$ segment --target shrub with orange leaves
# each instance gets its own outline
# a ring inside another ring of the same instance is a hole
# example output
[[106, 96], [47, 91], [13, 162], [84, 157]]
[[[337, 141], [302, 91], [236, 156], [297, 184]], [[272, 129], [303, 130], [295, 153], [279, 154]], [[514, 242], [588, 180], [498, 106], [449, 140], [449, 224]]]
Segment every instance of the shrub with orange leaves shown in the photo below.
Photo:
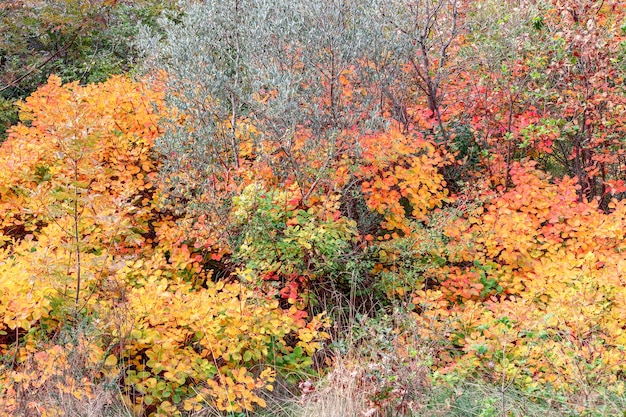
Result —
[[362, 188], [369, 208], [385, 216], [384, 228], [390, 231], [396, 231], [406, 235], [411, 235], [411, 228], [408, 223], [409, 219], [424, 221], [431, 210], [442, 205], [447, 198], [446, 182], [439, 170], [451, 160], [432, 143], [417, 133], [404, 134], [396, 129], [392, 128], [386, 132], [363, 137], [361, 141], [364, 163], [359, 169], [358, 175], [362, 180]]
[[439, 357], [441, 366], [497, 377], [533, 390], [548, 385], [561, 390], [576, 391], [588, 386], [608, 386], [622, 393], [624, 388], [623, 373], [626, 368], [623, 352], [626, 341], [624, 301], [626, 295], [625, 274], [626, 202], [611, 202], [609, 213], [600, 209], [597, 201], [578, 201], [576, 179], [564, 179], [553, 183], [531, 164], [514, 164], [511, 174], [514, 187], [450, 225], [446, 235], [461, 249], [448, 259], [448, 266], [430, 269], [430, 277], [439, 287], [417, 291], [412, 300], [418, 312], [414, 317], [423, 327], [423, 336], [441, 341], [444, 334], [450, 349]]
[[[14, 127], [0, 149], [0, 353], [5, 358], [0, 375], [0, 395], [4, 398], [0, 415], [13, 415], [24, 404], [42, 414], [59, 415], [64, 411], [62, 403], [52, 401], [67, 395], [90, 397], [97, 384], [118, 382], [128, 407], [139, 415], [177, 415], [210, 404], [222, 411], [237, 412], [265, 405], [258, 392], [272, 389], [277, 367], [289, 371], [308, 367], [328, 324], [322, 316], [311, 317], [294, 307], [283, 309], [274, 297], [253, 289], [233, 275], [228, 282], [213, 282], [205, 264], [206, 252], [190, 243], [169, 213], [159, 211], [153, 144], [160, 132], [156, 111], [163, 105], [161, 92], [124, 77], [113, 77], [104, 83], [84, 86], [73, 83], [64, 85], [53, 76], [48, 83], [20, 105], [23, 123]], [[83, 376], [71, 372], [74, 366], [86, 370]], [[90, 352], [79, 358], [73, 352]], [[86, 334], [82, 340], [74, 334]]]

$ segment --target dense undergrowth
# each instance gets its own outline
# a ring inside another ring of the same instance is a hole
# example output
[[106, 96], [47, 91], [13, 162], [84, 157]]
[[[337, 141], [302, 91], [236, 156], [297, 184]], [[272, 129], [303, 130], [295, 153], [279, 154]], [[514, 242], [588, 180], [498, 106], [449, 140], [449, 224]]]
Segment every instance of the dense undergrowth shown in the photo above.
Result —
[[[626, 405], [626, 265], [625, 134], [626, 17], [619, 2], [580, 0], [511, 3], [507, 1], [330, 1], [319, 2], [264, 0], [225, 2], [213, 1], [172, 4], [157, 22], [157, 5], [131, 2], [98, 3], [103, 11], [36, 5], [3, 11], [20, 17], [26, 27], [43, 27], [37, 50], [44, 53], [55, 36], [64, 36], [77, 58], [61, 54], [71, 65], [45, 55], [65, 72], [41, 65], [36, 76], [60, 72], [17, 92], [21, 78], [9, 73], [4, 121], [10, 124], [0, 155], [0, 415], [18, 416], [622, 416]], [[87, 29], [108, 28], [79, 49], [72, 39], [91, 40]], [[133, 43], [117, 44], [121, 33], [132, 34]], [[126, 7], [135, 13], [125, 21], [118, 13]], [[17, 69], [27, 57], [18, 55], [10, 64]], [[113, 61], [95, 45], [108, 45]], [[78, 71], [88, 55], [94, 64]], [[75, 27], [77, 16], [91, 19]]]

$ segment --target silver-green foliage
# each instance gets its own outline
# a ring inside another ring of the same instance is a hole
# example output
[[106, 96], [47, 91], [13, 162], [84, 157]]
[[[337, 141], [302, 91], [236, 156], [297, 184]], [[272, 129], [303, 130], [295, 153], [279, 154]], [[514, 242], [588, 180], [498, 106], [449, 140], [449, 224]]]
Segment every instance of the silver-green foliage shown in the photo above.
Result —
[[[242, 120], [254, 135], [256, 158], [269, 159], [278, 179], [293, 176], [307, 196], [316, 187], [339, 152], [359, 152], [355, 143], [337, 146], [336, 139], [345, 130], [360, 132], [379, 127], [384, 114], [391, 114], [398, 122], [406, 124], [408, 92], [422, 93], [408, 87], [406, 83], [419, 82], [419, 75], [407, 77], [402, 67], [416, 57], [428, 64], [423, 54], [440, 54], [441, 44], [457, 34], [458, 28], [450, 23], [456, 16], [456, 0], [385, 1], [381, 0], [207, 0], [185, 4], [182, 16], [161, 18], [159, 33], [143, 28], [136, 44], [144, 55], [145, 71], [164, 70], [167, 74], [168, 103], [178, 111], [157, 147], [163, 158], [162, 172], [169, 183], [171, 196], [185, 199], [187, 210], [211, 200], [211, 190], [237, 169], [240, 163], [239, 144]], [[299, 164], [294, 145], [294, 134], [304, 129], [311, 133], [305, 148], [296, 151], [316, 156], [321, 162], [313, 168]], [[435, 90], [444, 82], [434, 68], [421, 68], [437, 76]], [[269, 157], [278, 150], [285, 156], [279, 159]], [[349, 86], [341, 80], [347, 73], [351, 77]]]

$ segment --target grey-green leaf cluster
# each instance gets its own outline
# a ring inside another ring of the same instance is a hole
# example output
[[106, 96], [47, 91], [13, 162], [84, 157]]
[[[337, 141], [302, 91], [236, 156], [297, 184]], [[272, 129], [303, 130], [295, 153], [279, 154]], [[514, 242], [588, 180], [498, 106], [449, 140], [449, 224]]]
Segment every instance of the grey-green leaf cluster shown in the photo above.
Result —
[[[145, 72], [167, 74], [167, 102], [176, 111], [157, 147], [163, 158], [162, 174], [169, 187], [169, 195], [184, 201], [185, 210], [206, 209], [207, 190], [233, 175], [239, 166], [242, 157], [268, 159], [277, 179], [294, 176], [302, 189], [308, 192], [326, 175], [324, 161], [338, 157], [341, 152], [359, 153], [356, 143], [335, 143], [340, 134], [349, 130], [356, 134], [381, 127], [383, 120], [407, 123], [406, 112], [412, 94], [434, 94], [429, 100], [437, 105], [444, 74], [440, 66], [429, 67], [439, 52], [446, 54], [445, 44], [457, 34], [456, 0], [391, 1], [375, 0], [227, 0], [207, 0], [184, 4], [182, 16], [163, 16], [158, 30], [142, 29], [136, 44], [143, 54]], [[242, 131], [254, 141], [255, 155], [241, 155]], [[315, 155], [322, 163], [299, 166], [294, 152]], [[296, 148], [295, 134], [307, 131], [309, 138], [304, 148]], [[402, 66], [414, 61], [417, 74], [408, 72]], [[285, 158], [269, 160], [277, 152]]]

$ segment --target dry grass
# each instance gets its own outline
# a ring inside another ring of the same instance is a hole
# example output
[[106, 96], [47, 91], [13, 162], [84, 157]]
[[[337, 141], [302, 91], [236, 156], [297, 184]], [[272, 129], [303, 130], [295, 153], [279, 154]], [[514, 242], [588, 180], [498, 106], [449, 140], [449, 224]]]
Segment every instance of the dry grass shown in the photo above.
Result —
[[345, 361], [339, 359], [332, 370], [327, 376], [323, 384], [316, 389], [309, 381], [301, 384], [303, 393], [300, 399], [300, 417], [355, 417], [372, 416], [376, 409], [370, 405], [368, 397], [369, 392], [363, 387], [364, 370], [352, 365]]

